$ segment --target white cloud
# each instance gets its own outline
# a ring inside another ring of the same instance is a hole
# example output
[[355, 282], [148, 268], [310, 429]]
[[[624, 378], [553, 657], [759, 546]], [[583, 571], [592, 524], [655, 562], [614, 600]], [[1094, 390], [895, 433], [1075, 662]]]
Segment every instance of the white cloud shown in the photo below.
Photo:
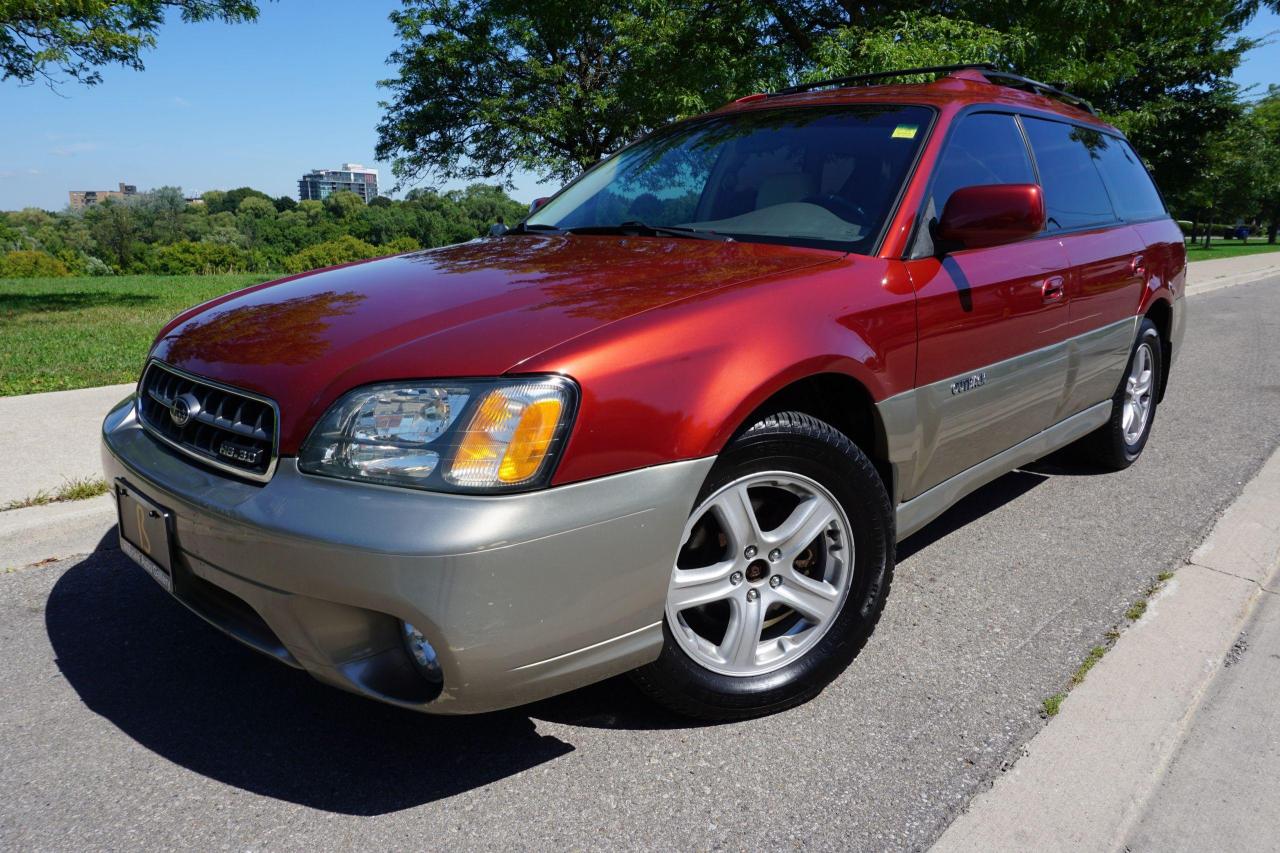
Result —
[[180, 108], [188, 108], [192, 105], [188, 100], [181, 96], [175, 96], [171, 99], [174, 105]]

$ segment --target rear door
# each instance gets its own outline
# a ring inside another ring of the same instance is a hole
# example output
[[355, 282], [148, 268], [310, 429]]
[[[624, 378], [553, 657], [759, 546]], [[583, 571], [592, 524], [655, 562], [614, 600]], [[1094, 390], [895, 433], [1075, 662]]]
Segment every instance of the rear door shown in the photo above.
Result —
[[1058, 412], [1067, 377], [1067, 359], [1062, 345], [1068, 335], [1067, 258], [1057, 239], [1034, 238], [1002, 246], [937, 253], [928, 235], [953, 191], [963, 186], [1037, 182], [1018, 120], [1009, 113], [977, 112], [960, 117], [944, 147], [934, 174], [921, 239], [906, 264], [917, 292], [919, 329], [916, 400], [922, 435], [913, 471], [903, 484], [903, 498], [910, 498], [1049, 427]]
[[1048, 233], [1059, 235], [1073, 271], [1068, 280], [1070, 334], [1073, 340], [1073, 368], [1062, 414], [1068, 416], [1113, 396], [1133, 342], [1135, 313], [1140, 303], [1145, 280], [1144, 242], [1136, 228], [1122, 220], [1116, 201], [1103, 178], [1104, 164], [1110, 167], [1122, 141], [1092, 128], [1026, 115], [1022, 118], [1036, 161], [1045, 197]]

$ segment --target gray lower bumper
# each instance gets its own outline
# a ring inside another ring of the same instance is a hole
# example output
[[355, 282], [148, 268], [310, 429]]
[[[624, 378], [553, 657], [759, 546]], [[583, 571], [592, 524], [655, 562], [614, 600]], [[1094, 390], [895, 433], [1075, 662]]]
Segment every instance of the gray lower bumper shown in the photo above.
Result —
[[[120, 478], [173, 513], [175, 595], [203, 617], [247, 643], [336, 686], [398, 704], [438, 713], [471, 713], [522, 704], [609, 677], [654, 659], [662, 646], [661, 622], [667, 584], [682, 530], [712, 458], [674, 463], [524, 495], [479, 497], [438, 494], [328, 480], [299, 473], [292, 459], [282, 459], [273, 480], [264, 485], [249, 484], [205, 469], [163, 447], [144, 432], [135, 419], [130, 398], [110, 413], [103, 426], [103, 463], [109, 481]], [[437, 651], [444, 676], [443, 692], [429, 702], [401, 644], [399, 619], [419, 627]]]

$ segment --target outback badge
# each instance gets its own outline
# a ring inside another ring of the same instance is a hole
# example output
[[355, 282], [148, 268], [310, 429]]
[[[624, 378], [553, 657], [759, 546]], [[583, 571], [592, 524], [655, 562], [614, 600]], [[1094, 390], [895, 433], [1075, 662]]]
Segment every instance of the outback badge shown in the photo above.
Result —
[[967, 392], [985, 385], [987, 381], [987, 373], [982, 371], [963, 378], [952, 383], [950, 387], [952, 396]]

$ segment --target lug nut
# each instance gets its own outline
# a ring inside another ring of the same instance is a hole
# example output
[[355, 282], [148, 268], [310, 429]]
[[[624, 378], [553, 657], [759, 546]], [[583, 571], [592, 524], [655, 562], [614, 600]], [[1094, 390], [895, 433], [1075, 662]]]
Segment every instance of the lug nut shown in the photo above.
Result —
[[747, 547], [744, 552], [744, 556], [748, 559], [754, 558], [758, 552], [757, 546], [752, 545]]
[[774, 588], [778, 587], [782, 584], [783, 580], [781, 575], [773, 575], [769, 581], [770, 586]]
[[776, 562], [781, 559], [782, 553], [780, 549], [774, 549], [769, 553], [768, 557], [771, 562]]
[[736, 571], [731, 574], [729, 579], [732, 585], [736, 585], [740, 584], [743, 580], [743, 576], [742, 572]]
[[746, 596], [747, 600], [751, 602], [756, 601], [759, 597], [759, 590], [752, 588], [747, 591]]

